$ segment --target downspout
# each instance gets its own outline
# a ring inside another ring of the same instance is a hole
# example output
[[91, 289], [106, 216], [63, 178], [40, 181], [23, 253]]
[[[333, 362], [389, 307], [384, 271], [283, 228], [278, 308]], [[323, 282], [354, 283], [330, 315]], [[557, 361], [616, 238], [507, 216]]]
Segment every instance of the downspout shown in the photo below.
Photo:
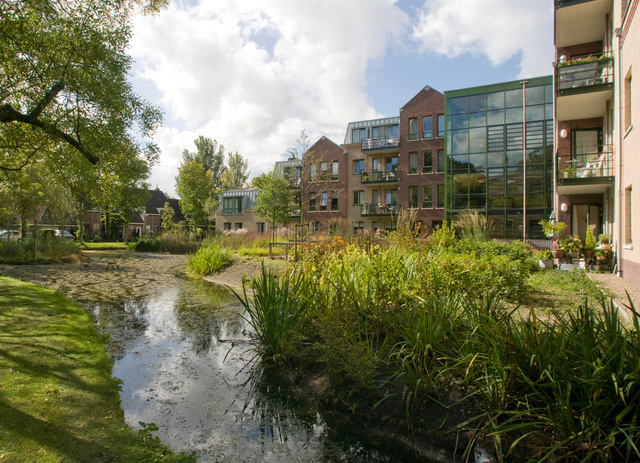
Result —
[[523, 243], [527, 243], [527, 211], [526, 209], [527, 205], [526, 201], [527, 191], [526, 180], [527, 182], [527, 171], [526, 148], [527, 139], [526, 134], [526, 85], [528, 81], [521, 81], [522, 88], [523, 92], [522, 100], [523, 108], [523, 150]]
[[616, 181], [618, 185], [617, 204], [617, 210], [618, 218], [617, 222], [618, 228], [618, 240], [616, 252], [616, 262], [617, 276], [622, 278], [623, 274], [621, 267], [622, 260], [623, 238], [623, 233], [622, 192], [622, 155], [623, 125], [623, 110], [622, 91], [621, 60], [622, 32], [622, 28], [615, 28], [615, 35], [617, 39], [616, 74], [618, 97], [618, 120], [616, 125], [618, 126], [618, 171], [616, 177]]

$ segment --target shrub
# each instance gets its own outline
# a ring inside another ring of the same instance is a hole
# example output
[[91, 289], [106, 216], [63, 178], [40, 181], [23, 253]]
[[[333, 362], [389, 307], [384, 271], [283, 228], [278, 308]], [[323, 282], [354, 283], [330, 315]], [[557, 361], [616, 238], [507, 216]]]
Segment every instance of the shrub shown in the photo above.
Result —
[[174, 254], [185, 254], [196, 251], [199, 246], [198, 242], [186, 236], [177, 234], [166, 234], [158, 237], [148, 238], [142, 238], [137, 241], [128, 244], [130, 250], [137, 252], [166, 252]]
[[[38, 253], [37, 262], [58, 263], [70, 258], [80, 255], [80, 247], [75, 241], [71, 241], [60, 239], [38, 239]], [[0, 241], [0, 261], [7, 263], [24, 263], [33, 261], [33, 237], [31, 236], [25, 240], [11, 241]]]

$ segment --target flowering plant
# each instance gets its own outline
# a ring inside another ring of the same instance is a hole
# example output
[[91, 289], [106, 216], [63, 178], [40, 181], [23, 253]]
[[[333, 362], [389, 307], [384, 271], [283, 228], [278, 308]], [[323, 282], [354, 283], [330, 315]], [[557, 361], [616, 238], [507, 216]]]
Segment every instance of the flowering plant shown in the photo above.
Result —
[[584, 64], [596, 62], [601, 62], [611, 60], [610, 56], [604, 54], [596, 55], [591, 54], [586, 57], [572, 58], [562, 61], [558, 62], [558, 67], [562, 67], [569, 66]]
[[578, 236], [571, 236], [566, 239], [566, 243], [564, 247], [565, 251], [571, 253], [579, 253], [583, 251], [584, 245]]

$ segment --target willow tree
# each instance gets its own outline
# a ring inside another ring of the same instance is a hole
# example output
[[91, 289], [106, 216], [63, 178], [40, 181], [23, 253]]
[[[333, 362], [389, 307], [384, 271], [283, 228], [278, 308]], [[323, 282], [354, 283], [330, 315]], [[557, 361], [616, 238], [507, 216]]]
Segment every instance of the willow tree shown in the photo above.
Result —
[[132, 32], [131, 17], [138, 12], [155, 11], [166, 4], [167, 0], [134, 1], [125, 0], [4, 0], [0, 4], [0, 150], [3, 155], [0, 161], [0, 172], [16, 171], [37, 160], [47, 160], [47, 156], [57, 153], [62, 145], [73, 147], [76, 154], [74, 161], [94, 164], [126, 151], [151, 163], [158, 157], [157, 147], [149, 141], [161, 121], [161, 112], [136, 94], [127, 79], [132, 60], [126, 51]]

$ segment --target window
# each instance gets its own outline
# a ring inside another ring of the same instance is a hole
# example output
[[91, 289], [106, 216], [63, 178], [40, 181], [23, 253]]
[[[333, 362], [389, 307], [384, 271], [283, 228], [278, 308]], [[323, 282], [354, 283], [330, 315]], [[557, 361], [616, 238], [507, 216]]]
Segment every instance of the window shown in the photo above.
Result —
[[394, 189], [390, 190], [385, 190], [385, 202], [389, 205], [397, 205], [398, 203], [398, 191], [397, 189]]
[[338, 192], [336, 191], [332, 191], [331, 198], [331, 211], [338, 211]]
[[633, 241], [632, 236], [632, 222], [633, 218], [632, 209], [632, 187], [630, 186], [625, 189], [624, 197], [625, 205], [624, 215], [625, 213], [624, 239], [625, 245], [632, 245]]
[[417, 131], [417, 118], [413, 117], [414, 118], [409, 118], [408, 123], [409, 130], [408, 139], [410, 140], [414, 140], [418, 138]]
[[433, 138], [433, 120], [432, 116], [424, 116], [423, 119], [423, 138]]
[[259, 222], [255, 225], [257, 225], [257, 233], [262, 234], [266, 233], [265, 232], [265, 223], [261, 222]]
[[432, 173], [433, 169], [432, 168], [433, 163], [432, 162], [432, 152], [430, 151], [424, 151], [423, 154], [423, 173]]
[[310, 169], [310, 181], [317, 181], [317, 167], [315, 164], [311, 164]]
[[320, 207], [320, 211], [327, 211], [327, 193], [322, 193], [321, 196]]
[[357, 206], [361, 205], [364, 201], [364, 190], [356, 190], [352, 193], [354, 193], [353, 198], [353, 206]]
[[332, 173], [331, 180], [333, 181], [337, 181], [338, 179], [339, 169], [339, 165], [338, 161], [333, 161], [332, 164]]
[[354, 160], [354, 163], [353, 174], [357, 175], [361, 173], [364, 169], [364, 159], [360, 159], [358, 160]]
[[409, 186], [409, 208], [417, 208], [418, 206], [418, 187], [416, 186]]
[[437, 186], [437, 208], [444, 208], [445, 204], [445, 197], [444, 184], [440, 184], [438, 185]]
[[223, 198], [223, 214], [240, 214], [243, 212], [242, 207], [242, 197], [231, 197], [229, 198]]
[[437, 117], [437, 135], [440, 139], [441, 138], [445, 136], [445, 123], [444, 114], [439, 114]]
[[624, 86], [624, 119], [625, 131], [629, 130], [632, 124], [632, 110], [631, 106], [632, 102], [632, 77], [630, 71], [625, 79]]
[[310, 192], [309, 195], [309, 211], [314, 212], [316, 211], [316, 193], [314, 192]]
[[418, 161], [417, 152], [411, 152], [408, 154], [409, 160], [409, 174], [417, 174], [418, 172]]
[[366, 139], [366, 128], [357, 128], [352, 130], [352, 143], [360, 143], [361, 141]]
[[399, 157], [395, 156], [394, 157], [388, 158], [385, 160], [386, 164], [386, 172], [396, 171], [397, 169], [398, 158]]
[[227, 222], [225, 222], [223, 227], [225, 231], [230, 231], [231, 229], [231, 223]]
[[432, 186], [430, 185], [425, 185], [423, 188], [423, 203], [422, 207], [426, 209], [430, 209], [433, 207], [432, 194]]
[[446, 160], [445, 151], [441, 149], [439, 149], [437, 155], [437, 172], [444, 172], [445, 170], [445, 162]]
[[326, 181], [327, 179], [327, 175], [328, 163], [326, 162], [321, 162], [320, 165], [320, 180], [322, 181]]
[[378, 158], [374, 158], [373, 160], [372, 158], [372, 168], [373, 172], [377, 172], [379, 169], [379, 163]]
[[354, 222], [354, 231], [363, 230], [364, 228], [364, 222], [362, 221], [356, 221], [358, 222]]
[[234, 225], [234, 229], [237, 230], [242, 229], [242, 223], [235, 223]]

